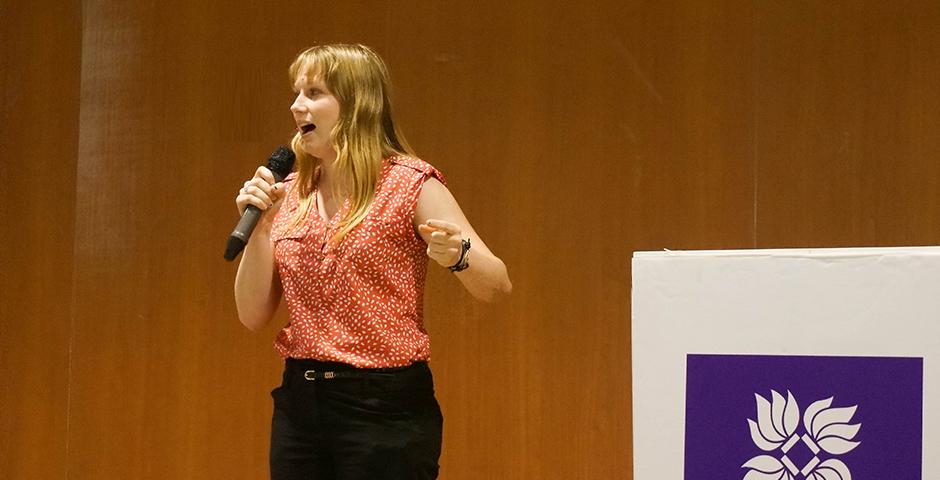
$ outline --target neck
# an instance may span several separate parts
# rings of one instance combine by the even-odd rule
[[[335,164],[336,156],[334,154],[329,157],[320,158],[319,167],[319,173],[317,181],[317,187],[323,190],[329,190],[335,179]]]

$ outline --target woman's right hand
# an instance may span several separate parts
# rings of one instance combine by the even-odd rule
[[[263,212],[262,220],[270,222],[281,205],[284,195],[284,187],[282,182],[276,182],[271,171],[264,166],[259,166],[252,179],[246,181],[236,197],[236,205],[240,216],[248,205],[253,205]]]

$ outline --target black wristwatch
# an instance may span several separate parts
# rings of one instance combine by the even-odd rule
[[[459,272],[464,270],[469,267],[468,255],[471,245],[469,238],[462,240],[461,254],[459,259],[456,264],[448,268],[452,272]]]

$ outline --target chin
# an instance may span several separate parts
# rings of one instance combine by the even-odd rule
[[[322,153],[320,150],[315,148],[307,142],[302,142],[302,148],[305,153],[314,157],[319,158]]]

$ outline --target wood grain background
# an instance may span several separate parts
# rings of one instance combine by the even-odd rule
[[[298,51],[321,42],[360,42],[374,47],[391,66],[398,119],[421,157],[442,169],[471,222],[508,266],[516,291],[496,307],[474,303],[447,272],[432,268],[426,300],[438,391],[446,419],[442,479],[631,479],[630,260],[633,250],[921,245],[940,243],[940,66],[940,3],[933,1],[599,1],[593,2],[531,1],[161,2],[0,0],[2,122],[0,126],[0,477],[12,479],[266,479],[271,399],[281,365],[270,345],[285,316],[255,335],[237,323],[231,291],[235,267],[221,259],[225,239],[237,218],[233,198],[240,184],[292,131],[287,66]]]

